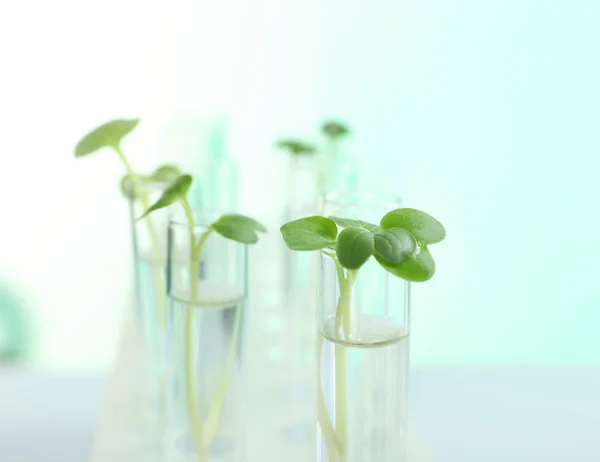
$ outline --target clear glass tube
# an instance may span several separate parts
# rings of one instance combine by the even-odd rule
[[[133,249],[136,303],[136,322],[142,341],[142,354],[143,388],[142,392],[144,396],[142,414],[146,424],[160,429],[164,423],[166,378],[165,359],[167,301],[166,288],[166,273],[167,227],[170,209],[162,209],[138,221],[138,219],[150,205],[159,198],[166,185],[162,183],[146,184],[136,191],[136,196],[129,194],[129,203]]]
[[[287,185],[288,189],[284,222],[312,215],[317,214],[319,194],[317,182],[318,178],[318,167],[317,159],[312,155],[291,155],[290,160]],[[285,251],[284,256],[284,264],[286,269],[285,288],[288,309],[306,311],[307,298],[306,293],[309,288],[311,272],[310,268],[311,254]],[[299,303],[303,307],[297,307]]]
[[[321,254],[320,297],[317,316],[318,334],[318,461],[323,462],[406,462],[406,407],[409,353],[410,311],[410,285],[385,271],[374,259],[370,259],[357,272],[342,268],[331,256]],[[323,214],[365,220],[377,225],[384,214],[399,206],[399,200],[391,195],[377,192],[337,191],[327,195],[323,204]]]
[[[349,190],[356,190],[359,186],[358,161],[349,153],[347,148],[348,142],[341,140],[329,140],[324,147],[326,159],[324,192],[327,193],[334,191]]]
[[[242,460],[244,451],[244,412],[242,362],[242,346],[247,288],[247,246],[224,238],[213,232],[208,232],[207,226],[219,217],[215,212],[194,211],[195,226],[191,227],[186,220],[175,217],[169,226],[168,287],[169,307],[168,366],[169,388],[168,397],[166,456],[167,462],[233,462]],[[200,257],[204,263],[200,270]]]
[[[239,192],[239,168],[237,162],[227,155],[227,139],[228,123],[226,118],[216,116],[211,122],[206,124],[205,134],[206,142],[206,151],[200,163],[200,168],[189,195],[190,199],[196,208],[234,211],[238,210]]]
[[[283,347],[285,365],[287,373],[282,388],[287,409],[287,416],[283,430],[286,439],[304,444],[295,449],[310,457],[314,452],[315,421],[315,416],[305,410],[311,409],[316,390],[314,378],[315,358],[315,297],[310,296],[315,293],[317,257],[313,252],[291,252],[281,241],[284,269],[284,302],[281,306],[281,315],[285,333]],[[307,155],[290,155],[287,183],[287,196],[285,213],[282,222],[317,214],[319,204],[319,164],[316,155]]]
[[[237,162],[233,159],[226,157],[210,158],[203,163],[202,170],[195,178],[189,195],[191,203],[196,207],[223,210],[234,211],[238,209],[239,168]]]

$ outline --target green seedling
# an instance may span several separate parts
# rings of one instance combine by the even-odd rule
[[[227,239],[246,244],[255,244],[259,238],[259,233],[265,233],[266,229],[261,223],[249,217],[236,214],[228,214],[222,215],[214,222],[206,227],[205,231],[197,238],[194,231],[196,224],[187,196],[192,184],[192,176],[183,173],[177,177],[164,191],[161,197],[143,213],[140,219],[146,218],[154,211],[177,204],[183,208],[189,227],[191,302],[197,302],[199,298],[198,286],[199,280],[199,264],[203,247],[208,238],[212,233],[216,233]],[[200,462],[208,462],[208,452],[217,433],[222,408],[239,339],[240,312],[237,316],[228,355],[215,397],[212,401],[203,425],[200,419],[197,396],[195,392],[197,387],[194,371],[194,353],[193,320],[194,310],[190,308],[186,311],[185,328],[185,365],[186,395],[188,411],[194,444]]]
[[[348,126],[341,122],[337,121],[328,121],[323,123],[321,129],[322,133],[327,137],[333,139],[339,139],[346,136],[351,132]]]
[[[153,183],[168,183],[178,177],[181,173],[177,167],[172,165],[165,165],[158,168],[151,175],[143,175],[136,172],[122,150],[122,140],[132,132],[139,125],[139,119],[116,119],[103,124],[92,130],[79,141],[75,148],[75,158],[85,157],[108,148],[115,152],[123,164],[126,172],[120,183],[121,192],[128,198],[137,200],[140,204],[142,209],[146,210],[149,206],[149,194],[147,186]],[[164,324],[166,312],[165,285],[162,269],[157,263],[163,260],[158,234],[151,218],[147,217],[145,222],[150,240],[153,257],[152,272],[155,285],[159,313]]]
[[[344,139],[348,137],[350,133],[350,129],[347,125],[339,121],[332,120],[324,122],[321,126],[321,133],[324,139],[323,146],[320,150],[321,173],[319,179],[319,186],[321,194],[326,193],[327,184],[327,180],[332,170],[340,150],[340,145]]]
[[[359,220],[336,217],[313,216],[289,222],[280,227],[285,244],[293,251],[319,251],[335,263],[340,293],[335,314],[335,334],[340,342],[351,343],[352,322],[351,317],[352,290],[360,269],[369,259],[374,258],[382,269],[401,279],[412,282],[423,282],[432,278],[435,272],[435,264],[428,247],[443,240],[446,234],[444,227],[434,218],[424,212],[410,208],[401,208],[389,212],[383,217],[378,225]],[[346,462],[347,426],[346,365],[342,347],[335,346],[335,430],[329,417],[321,388],[318,395],[318,418],[325,440],[330,462]]]
[[[277,142],[277,148],[287,151],[291,154],[295,156],[304,155],[313,155],[317,152],[314,146],[304,142],[298,140],[292,139],[283,139]]]
[[[287,195],[286,202],[293,210],[297,205],[297,193],[300,188],[298,174],[299,163],[306,162],[301,159],[308,159],[315,169],[314,175],[318,174],[317,170],[318,166],[316,158],[317,151],[314,145],[295,139],[282,139],[277,142],[277,147],[289,153],[289,167],[287,185]]]

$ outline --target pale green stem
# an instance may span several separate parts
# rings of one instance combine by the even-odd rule
[[[188,307],[185,322],[186,352],[185,356],[186,360],[186,368],[185,372],[187,405],[193,442],[200,462],[207,462],[208,458],[204,444],[202,430],[202,426],[199,415],[199,407],[196,392],[196,383],[194,370],[195,368],[193,351],[194,347],[194,334],[193,330],[194,322],[194,307]]]
[[[164,278],[164,273],[161,269],[163,257],[157,232],[150,215],[146,215],[143,219],[146,225],[151,245],[151,250],[153,258],[151,265],[155,286],[158,308],[162,324],[166,326],[166,288]],[[143,211],[147,211],[150,205],[147,197],[143,192],[143,187],[140,179],[125,156],[121,148],[117,144],[114,148],[125,167],[127,173],[131,178],[134,185],[134,196],[141,204]]]
[[[319,361],[318,414],[319,424],[324,436],[329,458],[332,462],[343,462],[345,458],[345,448],[347,435],[346,426],[346,409],[347,405],[346,382],[346,367],[345,358],[342,347],[335,345],[335,405],[334,409],[335,425],[334,429],[326,409],[322,389],[320,385],[320,366],[322,339],[319,340]],[[323,253],[332,259],[335,263],[337,276],[341,294],[336,311],[336,324],[341,323],[341,319],[350,319],[350,306],[352,282],[356,276],[356,271],[348,271],[348,280],[344,274],[344,270],[334,253],[324,251]],[[336,327],[335,338],[339,337],[339,327]],[[348,320],[347,325],[347,335],[349,336],[350,324]],[[342,317],[346,309],[347,315]],[[347,298],[348,302],[341,302]]]
[[[322,348],[324,339],[322,335],[319,335],[317,351],[318,353],[318,368],[317,372],[318,376],[317,405],[318,414],[317,416],[319,425],[321,429],[325,443],[329,462],[340,462],[339,449],[339,443],[337,440],[336,434],[327,410],[321,384],[322,383],[321,374],[321,366]]]
[[[348,421],[347,408],[348,404],[347,389],[347,374],[346,349],[344,346],[335,344],[335,425],[337,437],[340,444],[340,457],[342,462],[346,460],[346,446],[348,442]],[[347,275],[345,279],[340,282],[340,297],[337,305],[335,322],[336,326],[336,334],[340,340],[350,341],[351,331],[351,312],[352,288],[356,273],[354,270],[347,270]],[[343,334],[340,333],[340,325],[343,329]]]
[[[236,309],[236,316],[227,358],[224,367],[223,373],[219,382],[219,385],[215,396],[211,403],[204,426],[204,430],[206,446],[209,448],[217,434],[221,412],[227,390],[232,367],[234,362],[238,344],[240,332],[242,316],[241,309]],[[196,248],[198,262],[200,259],[200,252],[208,235],[209,231],[202,236],[199,241]]]
[[[346,341],[350,341],[351,327],[351,310],[352,288],[357,275],[357,270],[347,270],[347,277],[340,280],[338,275],[338,279],[340,283],[340,296],[336,310],[335,321],[335,327],[336,335],[340,335],[340,328],[342,329],[343,337]]]
[[[206,444],[209,448],[217,434],[221,413],[221,409],[225,398],[231,371],[235,357],[238,341],[241,323],[241,310],[237,308],[235,322],[230,345],[228,355],[218,389],[210,407],[204,426],[204,431],[206,439]]]
[[[201,461],[206,459],[206,452],[211,445],[217,433],[222,409],[237,348],[241,325],[241,310],[237,310],[231,342],[229,348],[228,355],[215,397],[211,402],[204,425],[201,424],[196,396],[196,385],[193,360],[194,356],[193,336],[189,333],[186,345],[186,382],[188,401],[188,409],[194,442]],[[198,271],[202,249],[207,239],[212,232],[211,227],[199,237],[199,241],[195,243],[193,231],[193,215],[188,203],[182,202],[191,229],[190,233],[192,286],[192,298],[194,302],[198,301]],[[188,330],[192,322],[192,308],[188,312]]]
[[[348,433],[347,429],[348,425],[347,407],[348,403],[347,392],[347,367],[344,347],[336,344],[334,348],[335,362],[335,369],[334,373],[335,381],[335,432],[338,444],[340,461],[346,460],[346,447],[348,440]],[[349,341],[351,332],[351,312],[352,288],[357,275],[357,270],[347,270],[347,276],[344,275],[344,270],[335,255],[326,252],[324,253],[334,260],[340,289],[340,297],[336,308],[335,319],[335,330],[334,335],[339,340]]]
[[[196,383],[194,357],[194,314],[196,310],[194,303],[198,301],[199,259],[199,251],[197,251],[194,229],[194,220],[188,203],[182,200],[182,205],[185,211],[189,226],[190,244],[190,263],[191,305],[186,309],[185,326],[185,374],[187,405],[193,442],[200,462],[208,462],[207,449],[204,443],[203,432],[202,426],[199,414],[199,405],[196,392]],[[211,230],[207,230],[200,239],[201,241],[206,240]]]

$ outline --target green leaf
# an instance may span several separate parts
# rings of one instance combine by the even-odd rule
[[[343,228],[357,227],[365,229],[369,231],[374,232],[379,229],[379,226],[360,220],[349,219],[333,216],[328,217],[335,222],[339,226]]]
[[[387,213],[382,219],[380,225],[382,229],[398,228],[402,228],[410,232],[419,243],[428,245],[440,242],[445,238],[446,232],[443,226],[433,217],[422,211],[410,208],[400,208]]]
[[[161,196],[156,203],[149,207],[140,218],[140,219],[152,212],[159,209],[164,208],[174,203],[179,200],[187,200],[187,194],[192,182],[192,176],[185,174],[181,175],[166,188]]]
[[[301,141],[289,139],[284,139],[277,142],[277,147],[288,151],[295,155],[305,155],[314,154],[316,151],[315,147],[309,144],[305,143]]]
[[[215,230],[220,235],[228,239],[247,244],[252,244],[258,242],[258,236],[256,230],[250,227],[237,224],[234,222],[223,221],[222,223],[220,219],[211,225],[211,228]]]
[[[377,231],[374,235],[375,254],[380,257],[388,263],[392,265],[398,265],[415,253],[416,247],[416,243],[413,236],[407,231],[401,228],[389,228],[391,229]]]
[[[118,148],[123,138],[133,130],[135,129],[139,122],[139,119],[118,119],[106,123],[98,127],[90,132],[81,139],[76,146],[75,151],[75,157],[82,157],[91,154],[100,149],[106,147]]]
[[[224,237],[235,241],[250,244],[256,243],[258,240],[257,232],[266,232],[266,228],[259,222],[247,216],[236,214],[227,214],[221,216],[216,222],[211,225],[211,228]]]
[[[312,216],[285,223],[280,229],[284,240],[287,246],[292,250],[306,251],[319,250],[328,247],[334,243],[337,236],[337,226],[331,219],[320,216]]]
[[[181,170],[176,166],[167,164],[159,167],[155,170],[151,177],[152,181],[161,182],[171,182],[173,181],[182,174]]]
[[[339,261],[342,266],[348,269],[358,269],[365,263],[374,252],[374,234],[363,228],[354,227],[344,229],[339,235],[337,240],[336,253]]]
[[[323,124],[321,130],[325,135],[331,138],[340,138],[349,134],[350,130],[346,125],[340,122],[336,121],[328,121]]]
[[[375,257],[378,262],[388,271],[396,276],[411,282],[423,282],[432,278],[435,273],[435,263],[431,254],[427,248],[421,248],[418,254],[415,255],[408,258],[398,265],[393,265],[388,263],[379,256]]]
[[[262,233],[266,233],[267,229],[258,221],[250,217],[238,214],[223,214],[217,222],[225,223],[232,223],[240,226],[244,226],[253,229]]]

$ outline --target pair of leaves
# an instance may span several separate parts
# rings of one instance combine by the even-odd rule
[[[170,183],[176,180],[182,173],[180,169],[176,166],[168,164],[159,167],[150,175],[136,175],[138,181],[142,183],[142,185],[146,185],[154,183]],[[121,180],[121,192],[130,199],[134,197],[135,185],[133,174],[125,174]]]
[[[426,246],[440,241],[445,237],[445,230],[439,222],[429,215],[419,210],[405,208],[395,210],[385,215],[378,226],[364,221],[335,217],[326,218],[321,216],[315,216],[289,222],[281,227],[283,238],[290,249],[303,251],[318,250],[328,248],[335,248],[337,258],[341,265],[348,269],[359,269],[372,255],[387,270],[393,274],[406,280],[418,282],[430,279],[435,271],[435,264]],[[343,228],[339,235],[337,226]]]
[[[267,231],[265,227],[257,221],[247,216],[236,214],[225,214],[209,226],[209,230],[213,230],[225,238],[239,242],[248,244],[252,244],[258,242],[258,232],[263,233]],[[162,195],[157,202],[150,206],[140,218],[142,218],[155,211],[169,206],[177,202],[182,202],[185,207],[189,207],[187,203],[187,195],[193,181],[191,176],[187,174],[181,174],[165,189]]]
[[[311,145],[304,142],[292,139],[283,139],[277,142],[277,147],[288,151],[294,155],[310,155],[315,154],[316,150],[314,146]]]
[[[333,139],[337,139],[342,137],[348,135],[350,131],[348,127],[344,124],[340,122],[334,121],[329,121],[322,124],[321,130],[326,136]]]
[[[75,157],[81,157],[89,155],[103,148],[108,147],[118,149],[123,138],[136,128],[139,123],[139,119],[116,119],[103,124],[93,130],[84,136],[77,144],[75,150]]]
[[[361,227],[349,227],[342,230],[338,237],[336,247],[337,258],[342,266],[349,269],[359,269],[372,255],[391,265],[399,265],[413,254],[416,249],[416,242],[409,232],[400,228],[395,228],[384,230],[369,224],[369,228]]]
[[[380,225],[382,229],[405,229],[410,232],[417,242],[418,246],[417,252],[398,265],[390,265],[388,262],[382,261],[376,256],[380,264],[390,272],[398,277],[416,282],[421,282],[429,280],[435,273],[435,262],[428,248],[429,245],[437,243],[443,240],[446,236],[446,232],[442,224],[431,216],[425,213],[414,209],[406,208],[391,211],[382,218]]]
[[[288,151],[294,155],[311,155],[316,153],[316,149],[313,145],[294,139],[283,139],[277,142],[277,147]],[[322,124],[321,130],[324,135],[332,139],[339,139],[349,134],[349,129],[345,124],[335,121],[328,121]]]
[[[170,183],[158,200],[144,212],[140,219],[155,211],[169,206],[176,202],[182,201],[187,204],[187,195],[193,181],[191,175],[183,174],[178,167],[171,165],[163,165],[155,170],[151,176],[138,175],[138,180],[144,183],[159,182]],[[136,128],[139,123],[139,119],[115,119],[99,126],[83,137],[75,147],[75,157],[82,157],[93,153],[108,146],[118,151],[123,138]],[[258,241],[257,232],[266,232],[264,226],[252,218],[241,215],[230,214],[222,216],[209,227],[224,237],[236,241],[250,244]],[[130,174],[123,177],[121,181],[121,190],[127,197],[132,197],[134,189],[134,177]],[[311,147],[295,145],[291,148],[307,150]]]
[[[291,250],[302,251],[310,251],[322,249],[336,245],[336,239],[338,236],[338,229],[337,225],[343,228],[362,228],[372,231],[379,227],[363,221],[334,217],[313,216],[292,221],[285,224],[281,227],[281,231],[286,244]]]
[[[286,223],[281,228],[283,238],[290,249],[300,251],[309,251],[335,247],[337,257],[341,265],[348,269],[358,269],[373,255],[379,255],[391,264],[398,264],[415,251],[415,243],[409,233],[401,229],[382,230],[377,226],[363,221],[334,217],[313,216]],[[344,228],[338,235],[338,226]]]

